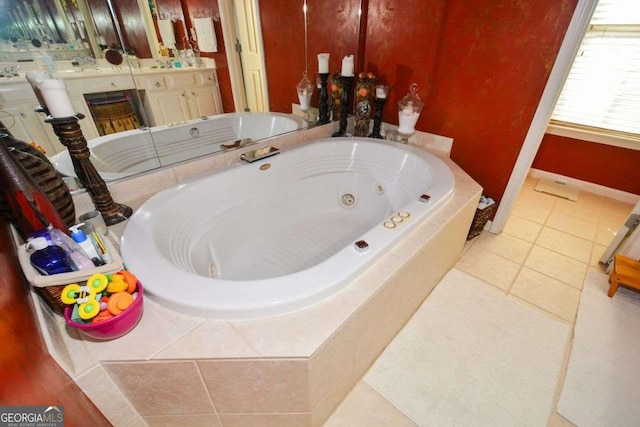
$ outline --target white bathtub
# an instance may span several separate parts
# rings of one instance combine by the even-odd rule
[[[425,151],[401,144],[363,138],[332,138],[314,142],[250,164],[243,163],[158,193],[142,205],[130,219],[123,233],[121,251],[126,267],[138,276],[150,298],[171,309],[192,315],[223,319],[254,318],[275,315],[306,307],[337,292],[399,239],[425,219],[452,195],[454,184],[453,174],[443,161]],[[357,241],[366,241],[368,248],[357,248]]]
[[[307,127],[306,122],[301,118],[291,115],[279,113],[250,113],[232,113],[200,118],[172,126],[164,125],[142,130],[132,130],[100,137],[87,141],[91,154],[91,160],[105,181],[123,178],[130,175],[221,151],[221,145],[244,139],[255,141]],[[68,151],[64,150],[50,159],[58,171],[66,176],[76,176]]]

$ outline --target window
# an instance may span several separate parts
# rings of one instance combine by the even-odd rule
[[[640,0],[600,0],[554,111],[551,124],[593,132],[640,141]]]

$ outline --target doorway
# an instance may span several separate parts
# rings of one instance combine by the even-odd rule
[[[258,0],[219,0],[219,6],[227,56],[227,60],[232,78],[232,87],[234,102],[237,111],[269,112],[269,105],[266,70]]]

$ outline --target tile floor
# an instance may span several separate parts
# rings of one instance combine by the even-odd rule
[[[633,209],[633,205],[591,193],[581,191],[578,200],[574,202],[556,196],[534,191],[538,179],[528,178],[523,188],[503,232],[498,236],[485,232],[467,244],[457,268],[484,281],[487,285],[504,295],[571,326],[575,321],[584,278],[589,268],[602,269],[599,260],[607,246]],[[365,425],[369,426],[416,425],[409,418],[365,382],[361,381],[327,422],[326,427],[356,426]],[[573,425],[555,412],[550,415],[548,426],[569,426]],[[561,372],[554,402],[557,402],[566,368],[566,359]]]

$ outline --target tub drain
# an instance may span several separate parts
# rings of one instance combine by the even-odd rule
[[[344,193],[340,198],[341,204],[346,207],[353,207],[356,203],[356,197],[352,194],[348,193]]]

